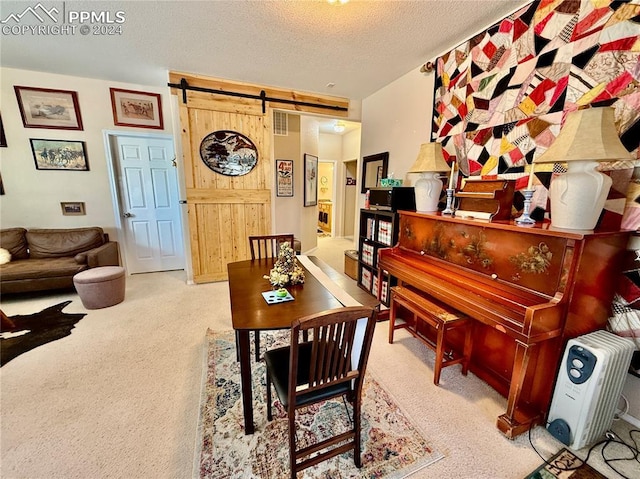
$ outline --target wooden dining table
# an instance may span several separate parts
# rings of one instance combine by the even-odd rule
[[[266,258],[228,263],[228,270],[232,323],[238,338],[241,378],[241,383],[245,434],[254,434],[253,411],[253,403],[251,375],[250,331],[289,329],[295,319],[326,310],[343,307],[341,303],[311,274],[305,269],[305,283],[286,287],[294,300],[273,304],[268,303],[261,293],[273,290],[265,276],[273,266],[274,258]]]

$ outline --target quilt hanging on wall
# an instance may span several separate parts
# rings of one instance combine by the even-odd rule
[[[455,157],[464,176],[498,175],[516,180],[516,190],[526,187],[528,165],[546,150],[558,135],[565,114],[581,107],[612,105],[615,109],[616,126],[625,147],[639,160],[640,118],[640,1],[576,0],[546,0],[533,2],[437,59],[434,102],[433,140],[442,143],[445,157],[449,162]],[[623,209],[634,163],[630,161],[608,166],[614,181],[612,196],[617,188]],[[547,189],[554,173],[552,163],[544,173],[545,165],[536,166],[537,187]],[[555,173],[563,172],[561,166],[555,165]]]

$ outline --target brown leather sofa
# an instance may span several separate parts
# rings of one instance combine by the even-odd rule
[[[69,229],[36,229],[12,228],[0,230],[0,248],[8,250],[11,255],[11,261],[0,266],[0,293],[5,294],[48,290],[73,288],[73,278],[75,274],[90,268],[101,266],[119,266],[119,255],[117,242],[111,242],[101,227],[88,227]]]

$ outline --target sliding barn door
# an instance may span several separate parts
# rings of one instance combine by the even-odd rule
[[[181,104],[180,114],[183,133],[184,162],[191,249],[194,281],[198,283],[227,280],[227,263],[250,258],[248,235],[269,234],[271,228],[271,182],[272,174],[270,156],[270,109],[263,114],[261,101],[245,99],[213,99],[211,94],[188,92],[186,104]],[[240,176],[228,176],[215,172],[205,164],[200,155],[200,148],[203,139],[212,132],[224,130],[237,132],[249,138],[258,150],[258,160],[256,166],[247,174]]]
[[[313,114],[331,114],[337,117],[348,117],[348,99],[300,92],[204,77],[187,73],[169,72],[172,94],[179,96],[183,154],[194,281],[198,283],[227,280],[227,263],[250,258],[248,236],[272,233],[271,211],[273,172],[270,143],[272,108],[287,109]],[[257,165],[248,173],[241,176],[225,176],[210,169],[201,158],[200,147],[203,139],[212,132],[225,130],[242,134],[254,144],[258,153]],[[251,98],[226,95],[227,93],[252,95]],[[184,88],[185,84],[193,88]]]

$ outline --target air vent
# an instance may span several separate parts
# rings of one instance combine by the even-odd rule
[[[283,112],[275,111],[274,116],[273,127],[274,135],[279,136],[288,136],[288,114]]]

